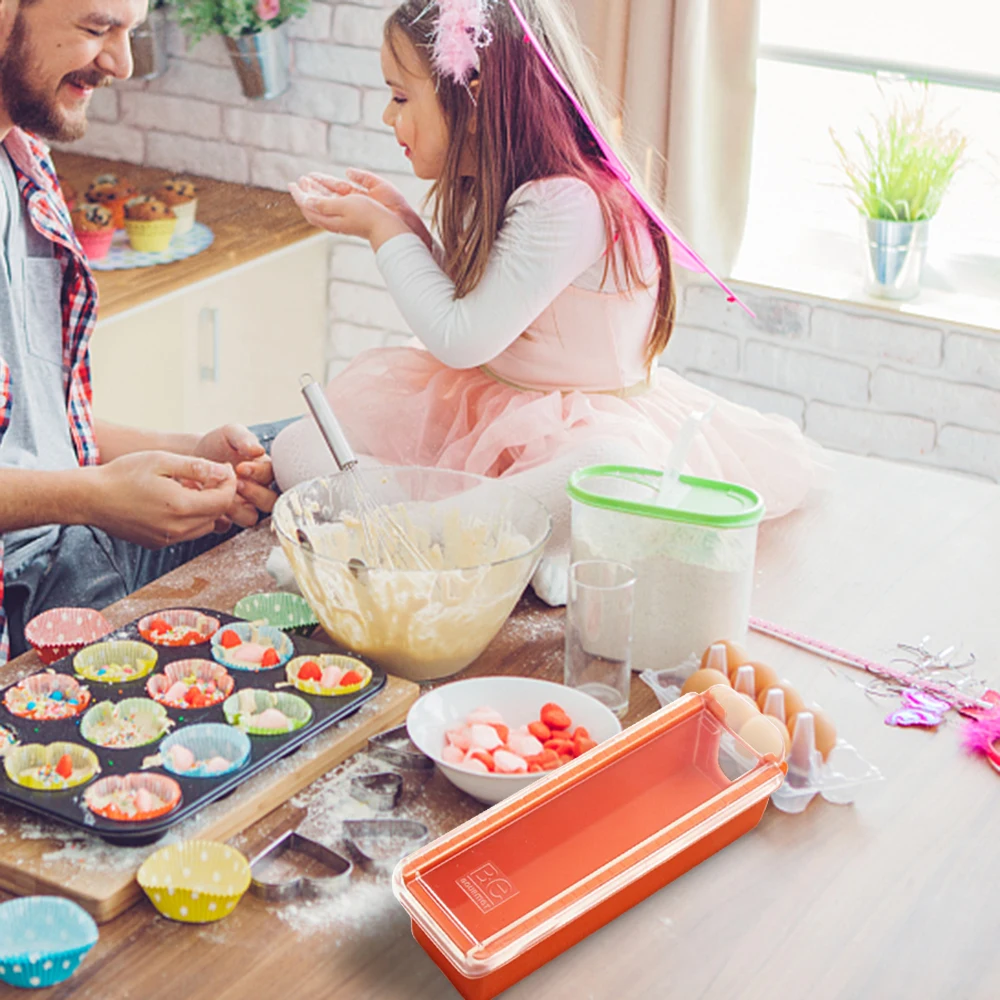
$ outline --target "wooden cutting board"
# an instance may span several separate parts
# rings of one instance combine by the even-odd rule
[[[57,894],[78,902],[101,924],[112,919],[142,897],[134,876],[144,859],[160,847],[180,839],[198,838],[223,841],[240,833],[366,745],[370,736],[401,723],[419,694],[418,685],[390,676],[384,689],[355,713],[182,824],[174,828],[159,843],[140,848],[116,847],[65,826],[44,821],[17,807],[0,805],[0,887],[16,894]],[[156,609],[193,603],[231,613],[234,603],[248,593],[275,589],[263,565],[273,541],[264,527],[243,534],[103,611],[115,628]],[[42,663],[33,652],[0,667],[0,687],[42,669]]]

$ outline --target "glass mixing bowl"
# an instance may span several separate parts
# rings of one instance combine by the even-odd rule
[[[371,659],[389,672],[419,682],[453,675],[475,660],[503,626],[536,569],[552,527],[545,505],[502,481],[449,470],[407,467],[358,469],[303,483],[280,496],[273,511],[273,526],[299,586],[326,631],[339,645]],[[384,517],[386,513],[427,560],[418,567],[400,549]],[[395,553],[393,559],[380,558],[366,541],[364,528],[376,531]],[[378,514],[365,513],[365,497],[378,508]]]

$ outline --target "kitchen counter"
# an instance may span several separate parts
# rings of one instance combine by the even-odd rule
[[[198,186],[198,219],[213,231],[216,239],[208,250],[182,261],[150,268],[96,273],[100,294],[100,320],[106,319],[306,239],[319,237],[317,230],[306,222],[289,194],[266,189],[229,183],[211,179],[65,152],[56,152],[53,156],[59,175],[69,181],[82,197],[93,177],[103,173],[113,173],[129,178],[140,191],[151,191],[170,176],[189,176]]]

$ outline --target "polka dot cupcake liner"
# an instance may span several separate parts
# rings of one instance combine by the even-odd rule
[[[111,632],[113,627],[98,611],[87,608],[54,608],[35,617],[28,622],[24,629],[25,638],[38,653],[43,662],[48,665],[66,656],[72,655]]]
[[[251,751],[251,742],[244,732],[222,723],[203,723],[185,727],[167,737],[160,745],[159,752],[164,768],[172,773],[185,778],[217,778],[240,769],[249,758]],[[220,766],[223,761],[227,762],[225,767]]]
[[[155,701],[165,706],[189,711],[211,707],[223,701],[233,692],[234,679],[223,666],[213,661],[201,659],[184,659],[167,664],[162,672],[149,677],[146,687],[147,694]]]
[[[145,641],[154,645],[170,647],[182,647],[206,644],[220,627],[219,619],[194,610],[182,609],[169,609],[142,617],[137,626],[141,636]]]
[[[164,707],[151,699],[139,698],[128,698],[118,702],[104,701],[95,705],[86,712],[81,721],[80,734],[87,742],[109,749],[123,749],[144,746],[157,740],[165,734],[173,724]]]
[[[30,896],[0,903],[0,981],[20,988],[42,988],[54,986],[70,978],[99,938],[97,925],[82,907],[68,900],[52,896]]]
[[[90,703],[91,697],[89,690],[70,675],[48,672],[29,676],[6,690],[3,700],[4,707],[17,717],[37,721],[51,721],[73,718],[82,713]]]
[[[77,676],[97,683],[120,684],[140,679],[153,673],[159,656],[154,648],[142,642],[131,640],[114,640],[89,646],[76,653],[73,662],[74,670]]]
[[[234,614],[251,622],[260,622],[294,635],[309,635],[318,625],[318,618],[306,599],[297,594],[281,592],[251,594],[241,599],[234,607]]]
[[[250,865],[245,856],[228,845],[207,841],[191,840],[163,848],[148,857],[137,872],[137,881],[155,908],[164,916],[173,920],[192,923],[205,923],[219,920],[231,913],[250,885],[251,877]]]

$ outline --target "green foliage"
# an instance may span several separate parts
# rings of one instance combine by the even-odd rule
[[[927,119],[927,90],[916,109],[909,108],[901,101],[893,105],[883,120],[873,116],[874,132],[869,135],[859,128],[856,133],[862,154],[854,159],[830,129],[856,205],[861,214],[872,219],[909,222],[928,220],[937,213],[944,195],[961,163],[967,147],[967,139],[955,130],[948,130],[940,123],[929,123]]]
[[[177,13],[177,20],[194,44],[209,33],[233,36],[256,33],[268,28],[273,28],[293,18],[302,16],[309,7],[310,0],[280,0],[280,13],[270,20],[263,20],[257,13],[258,0],[173,0],[172,5]]]

